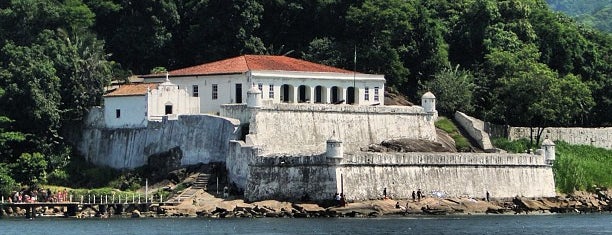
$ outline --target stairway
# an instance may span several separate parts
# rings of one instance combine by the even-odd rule
[[[177,195],[166,201],[166,203],[174,204],[178,204],[193,197],[198,191],[202,190],[206,191],[207,189],[208,181],[210,177],[210,174],[203,173],[199,173],[197,178],[192,186],[184,190],[181,194]]]
[[[192,187],[194,189],[203,189],[205,192],[207,189],[208,182],[210,178],[210,174],[202,173],[200,173],[196,179]]]

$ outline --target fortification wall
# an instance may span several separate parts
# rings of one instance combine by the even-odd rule
[[[491,143],[489,135],[485,129],[485,123],[478,119],[469,116],[461,112],[456,111],[454,116],[455,120],[471,137],[473,139],[476,141],[480,148],[484,150],[489,150],[494,148]]]
[[[338,177],[336,168],[332,161],[331,165],[323,153],[319,155],[304,155],[300,156],[276,155],[259,156],[252,158],[249,164],[249,174],[246,188],[245,189],[245,198],[250,201],[255,201],[268,199],[289,200],[299,199],[307,194],[311,199],[320,200],[332,198],[334,193],[338,191]]]
[[[260,109],[254,109],[249,128],[249,135],[254,145],[261,146],[265,153],[319,153],[325,151],[325,141],[335,133],[337,138],[342,139],[346,152],[358,151],[362,147],[389,139],[400,138],[406,138],[436,140],[436,134],[432,116],[424,113],[422,108],[418,106],[407,107],[403,106],[364,106],[342,105],[309,105],[305,104],[299,105],[274,104],[265,106]]]
[[[119,169],[129,169],[141,166],[147,163],[148,156],[179,146],[184,154],[180,164],[184,165],[222,161],[225,161],[226,155],[229,151],[229,142],[240,135],[238,126],[240,124],[238,120],[209,115],[182,115],[176,120],[170,120],[163,122],[150,122],[146,128],[119,128],[115,129],[101,128],[94,125],[85,125],[80,141],[76,144],[80,153],[84,155],[90,162],[99,165],[104,165]]]
[[[542,136],[543,138],[547,137],[552,140],[555,141],[561,140],[571,144],[582,145],[590,145],[601,148],[612,149],[612,127],[594,128],[581,128],[577,127],[571,128],[563,128],[549,127],[544,130]],[[530,139],[530,128],[526,127],[508,127],[508,138],[511,140],[516,140],[522,138]]]
[[[555,196],[554,180],[551,166],[544,164],[544,156],[538,155],[514,154],[470,153],[447,153],[443,154],[429,153],[398,153],[394,154],[364,153],[357,155],[345,155],[340,172],[344,177],[344,191],[348,198],[363,199],[381,198],[384,187],[392,197],[407,198],[411,197],[412,191],[420,189],[427,194],[438,193],[442,195],[454,197],[463,196],[484,197],[487,190],[493,197],[512,197],[516,195],[530,197],[550,197]]]
[[[349,200],[363,200],[381,198],[385,187],[389,195],[396,198],[410,198],[412,192],[420,189],[427,195],[441,195],[447,197],[465,196],[484,197],[487,190],[493,197],[511,197],[515,196],[538,197],[555,197],[554,179],[551,166],[544,164],[544,157],[540,155],[480,153],[378,153],[360,152],[356,154],[345,154],[341,162],[331,162],[322,155],[298,156],[278,156],[257,157],[250,163],[249,178],[245,192],[248,200],[261,200],[275,198],[290,198],[297,199],[307,193],[312,199],[329,199],[335,192],[343,192]]]

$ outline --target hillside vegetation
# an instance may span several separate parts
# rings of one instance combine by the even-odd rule
[[[574,17],[580,22],[594,27],[607,32],[612,32],[612,0],[546,0],[553,10],[560,11]]]
[[[155,69],[175,69],[245,54],[261,54],[284,55],[366,73],[385,74],[387,87],[398,91],[418,105],[421,94],[429,90],[436,95],[439,114],[448,116],[459,110],[478,118],[499,124],[534,127],[551,126],[599,126],[612,125],[612,36],[577,24],[572,18],[552,11],[544,0],[385,0],[327,0],[323,1],[291,0],[229,0],[225,1],[171,0],[126,1],[121,0],[0,0],[0,138],[0,180],[3,185],[31,185],[44,183],[50,179],[71,179],[66,169],[76,153],[66,140],[65,128],[77,126],[91,106],[101,104],[104,88],[112,80],[125,80],[130,74],[146,74]]]

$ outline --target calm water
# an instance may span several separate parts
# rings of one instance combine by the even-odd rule
[[[588,214],[586,215],[520,215],[468,216],[412,217],[370,218],[365,219],[355,218],[331,218],[287,219],[283,218],[233,219],[168,218],[120,219],[77,219],[55,218],[38,218],[31,220],[18,218],[0,219],[0,234],[85,234],[89,235],[98,234],[369,234],[511,234],[612,234],[612,214]]]

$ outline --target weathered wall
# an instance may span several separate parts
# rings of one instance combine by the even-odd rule
[[[359,199],[381,198],[384,187],[392,197],[409,198],[412,191],[420,189],[425,193],[440,192],[447,196],[463,196],[484,197],[486,190],[494,197],[512,197],[516,195],[530,197],[550,197],[555,196],[554,180],[551,166],[544,164],[544,156],[538,155],[533,155],[474,153],[447,153],[443,154],[429,153],[401,153],[391,154],[369,153],[361,153],[357,155],[345,155],[342,166],[339,170],[344,179],[344,191],[348,198]]]
[[[370,144],[379,143],[384,140],[396,138],[406,138],[436,140],[436,133],[431,115],[426,115],[420,106],[407,107],[403,106],[364,106],[342,105],[316,105],[300,104],[296,105],[275,104],[263,106],[261,109],[253,110],[253,116],[250,123],[248,137],[252,140],[254,145],[261,146],[265,153],[319,153],[325,151],[325,141],[335,133],[336,137],[343,141],[345,151],[350,153]]]
[[[287,200],[298,199],[307,194],[311,199],[320,200],[332,198],[333,194],[337,192],[338,186],[337,171],[333,162],[330,163],[323,153],[322,155],[309,155],[295,156],[271,155],[254,157],[249,162],[249,174],[245,191],[245,196],[248,201],[255,201],[268,199]]]
[[[543,138],[547,137],[554,141],[561,140],[571,144],[582,145],[590,145],[602,148],[612,149],[612,127],[594,128],[581,128],[577,127],[571,128],[561,128],[549,127],[544,130],[542,136]],[[522,138],[530,139],[530,128],[526,127],[508,127],[508,137],[510,140],[514,140]]]
[[[225,105],[221,105],[220,112],[220,116],[236,119],[237,119],[242,123],[249,123],[250,118],[251,116],[251,112],[249,108],[248,109],[246,104],[223,104]]]
[[[485,129],[485,123],[478,119],[469,116],[461,112],[456,111],[454,116],[455,120],[470,136],[474,140],[478,143],[479,147],[485,150],[493,149],[494,148],[491,143],[489,135]]]
[[[95,164],[108,166],[119,169],[128,168],[134,168],[146,164],[148,156],[179,146],[183,152],[183,158],[181,162],[183,165],[221,161],[225,161],[226,155],[229,151],[229,142],[239,136],[239,120],[208,115],[181,115],[178,120],[171,120],[164,122],[150,122],[146,128],[119,128],[115,129],[99,128],[87,125],[83,131],[81,141],[77,143],[78,149],[87,159]]]
[[[228,171],[228,177],[229,181],[235,183],[240,189],[245,189],[247,184],[247,179],[249,175],[249,161],[259,154],[259,149],[253,147],[253,146],[245,144],[245,141],[232,140],[230,143],[229,153],[226,159],[226,167]]]
[[[298,199],[307,192],[312,199],[329,199],[336,192],[344,192],[348,200],[360,200],[381,198],[383,190],[386,186],[388,194],[395,198],[410,198],[413,190],[421,189],[427,196],[437,191],[445,196],[463,196],[484,197],[486,190],[494,197],[511,197],[515,196],[538,197],[550,197],[555,196],[554,180],[551,166],[545,164],[543,155],[516,154],[468,153],[375,153],[361,152],[357,154],[345,154],[343,160],[337,164],[326,159],[324,155],[294,156],[269,155],[264,157],[257,157],[249,163],[250,168],[247,186],[245,192],[248,200],[261,200],[275,198],[289,198]]]

